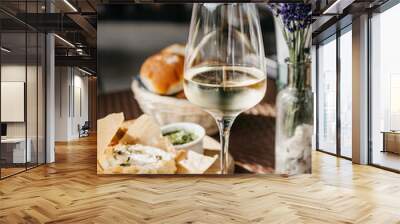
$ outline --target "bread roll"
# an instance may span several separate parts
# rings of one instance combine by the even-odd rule
[[[143,83],[147,89],[157,94],[164,95],[172,95],[179,92],[183,90],[183,75],[184,57],[180,55],[167,53],[163,52],[152,56],[147,59],[142,66],[140,72],[140,76]]]
[[[185,46],[183,45],[178,44],[175,44],[171,45],[165,48],[161,51],[162,53],[173,54],[179,55],[184,57],[185,55]]]

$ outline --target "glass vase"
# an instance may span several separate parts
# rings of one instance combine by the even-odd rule
[[[277,109],[276,118],[275,154],[275,172],[279,174],[285,174],[289,175],[311,173],[311,157],[313,126],[313,94],[310,85],[311,62],[302,62],[300,63],[287,63],[288,71],[288,85],[280,91],[277,97],[276,104]]]

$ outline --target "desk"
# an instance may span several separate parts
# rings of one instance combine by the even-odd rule
[[[400,154],[400,131],[383,131],[381,132],[383,135],[383,148],[382,152],[390,152]]]
[[[1,139],[1,141],[2,159],[6,159],[6,163],[20,163],[31,162],[31,148],[32,142],[30,138],[27,138],[25,143],[25,138],[4,138],[6,139]],[[28,143],[26,149],[26,155],[25,152],[25,148],[26,142]]]

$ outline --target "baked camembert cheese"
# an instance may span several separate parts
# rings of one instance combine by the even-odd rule
[[[105,172],[116,173],[120,173],[127,174],[125,173],[146,174],[174,174],[177,169],[175,163],[175,153],[165,151],[161,149],[154,147],[150,146],[146,146],[139,144],[131,145],[119,144],[115,146],[108,148],[105,153],[106,155],[104,159],[101,164]]]

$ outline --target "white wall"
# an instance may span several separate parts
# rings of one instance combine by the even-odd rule
[[[68,125],[69,117],[69,94],[68,96],[69,91],[70,77],[69,72],[69,68],[65,67],[56,67],[55,70],[55,141],[67,141],[69,137],[68,132],[69,134],[69,123]]]
[[[26,72],[25,69],[25,65],[20,65],[14,64],[16,65],[2,65],[1,68],[1,80],[4,81],[18,81],[25,82],[25,76]],[[7,123],[7,137],[25,137],[25,123],[23,122],[13,122],[11,123]],[[7,108],[1,108],[1,110],[5,109]]]
[[[88,119],[88,78],[81,72],[78,69],[70,67],[56,67],[56,76],[55,107],[55,127],[56,131],[55,136],[55,141],[68,141],[76,139],[79,137],[78,129],[78,125],[83,125]],[[79,107],[81,104],[81,113]]]
[[[74,75],[73,85],[74,87],[73,96],[71,96],[74,102],[72,103],[74,106],[72,109],[71,130],[71,134],[73,138],[78,138],[79,136],[78,129],[78,125],[83,125],[85,121],[88,121],[88,80],[87,76],[81,76],[82,73],[78,73],[78,76],[76,73],[77,70],[74,70],[75,74]]]
[[[26,82],[25,78],[26,74],[26,68],[28,73],[29,74],[36,74],[36,67],[32,66],[25,67],[25,65],[11,64],[6,65],[1,65],[1,81],[11,81]],[[7,122],[7,137],[25,137],[25,122]],[[27,105],[35,108],[36,108],[37,104],[36,103],[36,88],[27,88],[27,103],[32,105]],[[36,113],[27,113],[28,127],[28,137],[32,137],[29,134],[31,133],[30,128],[36,129],[36,121],[37,117]],[[29,79],[29,86],[36,86],[36,80]],[[7,110],[7,108],[1,108],[1,110]],[[29,109],[28,112],[32,112]],[[35,136],[36,138],[36,131]],[[30,76],[27,77],[30,78]]]

